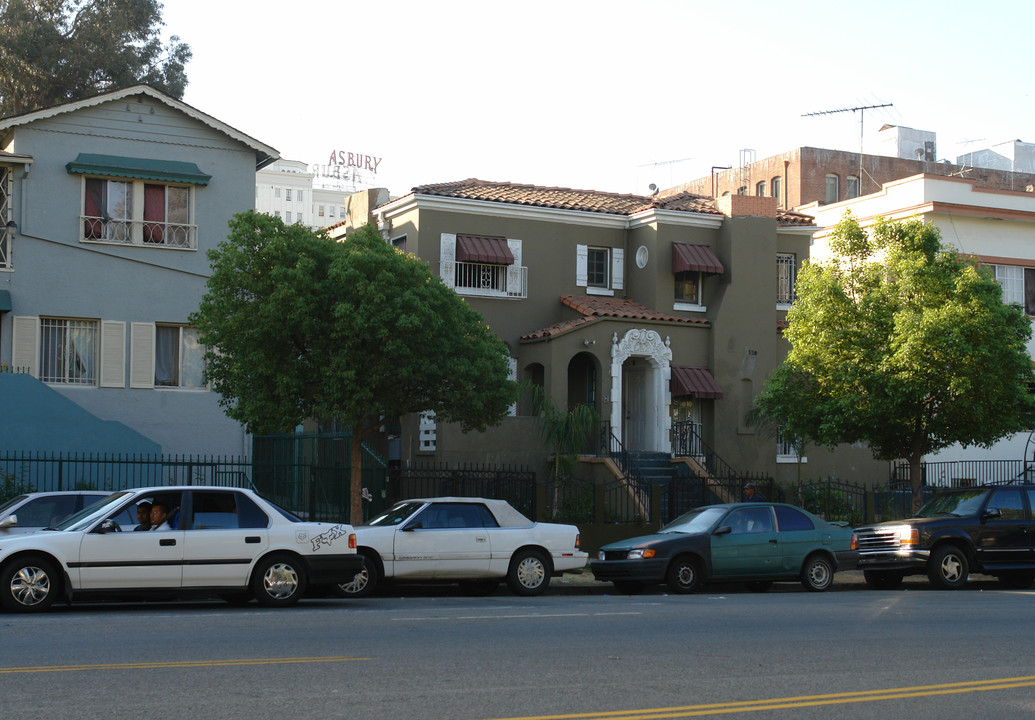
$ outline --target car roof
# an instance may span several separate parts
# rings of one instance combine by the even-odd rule
[[[536,524],[517,510],[505,500],[475,497],[463,497],[445,496],[443,497],[419,498],[409,499],[401,502],[440,503],[456,503],[483,504],[488,507],[501,527],[526,527]]]

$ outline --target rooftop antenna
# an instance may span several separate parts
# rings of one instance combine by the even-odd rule
[[[809,117],[850,112],[859,112],[860,142],[859,151],[860,195],[861,193],[862,158],[863,152],[863,143],[864,111],[869,110],[891,107],[893,107],[893,103],[885,103],[881,104],[850,107],[805,113],[800,117]]]
[[[671,166],[675,164],[682,163],[696,159],[693,157],[689,157],[687,158],[677,159],[654,162],[640,165],[637,167],[647,167],[656,168],[663,165],[667,165],[670,166],[670,179],[669,184],[671,188],[673,183],[672,170]]]
[[[967,167],[967,163],[963,163],[958,173],[959,177],[964,177],[965,173],[974,168],[973,157],[973,149],[971,148],[968,154],[965,152],[964,156],[969,155],[969,168]],[[986,138],[978,138],[976,139],[967,139],[956,143],[959,145],[964,145],[965,148],[979,142],[983,142]]]

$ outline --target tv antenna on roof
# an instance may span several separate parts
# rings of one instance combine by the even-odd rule
[[[848,107],[844,108],[805,113],[800,117],[808,117],[842,113],[849,112],[859,112],[860,130],[860,154],[862,154],[863,146],[863,127],[864,111],[881,108],[892,107],[893,103],[878,104],[863,106]]]

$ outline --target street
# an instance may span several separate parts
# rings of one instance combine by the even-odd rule
[[[673,596],[660,587],[635,596],[615,595],[605,585],[590,592],[554,590],[539,598],[519,598],[501,590],[489,597],[469,598],[449,587],[357,600],[311,598],[285,611],[208,602],[61,605],[43,615],[0,614],[0,694],[7,709],[30,708],[34,717],[89,718],[189,717],[194,718],[454,718],[466,720],[516,718],[674,718],[743,715],[762,718],[926,718],[1035,717],[1035,668],[1030,647],[1035,628],[1031,607],[1035,591],[1000,590],[995,584],[978,582],[960,592],[938,592],[917,581],[898,591],[876,591],[840,582],[828,593],[807,593],[792,583],[766,594],[750,594],[738,586],[711,587],[699,595]]]

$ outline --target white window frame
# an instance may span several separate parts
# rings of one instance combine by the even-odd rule
[[[703,305],[703,280],[704,274],[700,271],[683,271],[696,274],[697,278],[696,286],[697,290],[697,295],[696,299],[674,298],[673,309],[676,310],[698,312],[706,311],[707,308]],[[673,276],[676,287],[679,283],[678,275],[683,273],[677,273]]]
[[[756,184],[756,196],[760,197],[764,197],[766,194],[766,188],[767,184],[765,181],[761,181]]]
[[[781,434],[781,428],[778,428],[776,442],[776,462],[779,464],[796,464],[800,461],[803,464],[807,463],[807,456],[798,456],[792,444],[782,439]]]
[[[39,380],[49,384],[82,387],[98,387],[101,371],[100,360],[101,328],[98,319],[58,317],[40,317],[38,329],[39,349]],[[74,377],[70,371],[73,361],[70,352],[75,352],[75,356],[86,368],[81,376]],[[47,351],[48,340],[56,337],[57,341],[51,349],[54,353],[61,354],[48,361]],[[85,343],[85,353],[77,352],[77,343]],[[53,367],[54,371],[48,374],[47,367]]]
[[[624,249],[585,245],[576,245],[576,285],[586,289],[587,294],[592,295],[613,296],[616,290],[624,289]],[[604,285],[589,285],[589,256],[591,251],[607,253],[604,263],[607,278]]]
[[[188,325],[168,323],[155,323],[155,348],[153,353],[155,370],[154,385],[155,389],[206,390],[207,386],[203,378],[205,365],[204,358],[204,350],[197,338],[197,333],[196,329]],[[175,363],[175,383],[160,383],[157,375],[159,363],[159,332],[164,329],[177,329],[177,345]],[[197,384],[184,384],[184,372],[185,360],[189,354],[184,343],[197,343],[196,352],[201,353],[199,358],[201,375],[199,375]]]
[[[527,268],[522,265],[522,240],[507,238],[507,246],[514,258],[514,263],[507,266],[496,264],[461,262],[456,260],[456,233],[442,233],[440,237],[440,278],[444,284],[459,295],[501,299],[522,299],[527,297]],[[464,284],[458,283],[458,278],[464,278]]]
[[[770,188],[771,196],[776,198],[779,206],[782,202],[782,178],[778,176],[772,178],[770,182]]]
[[[839,201],[840,197],[840,177],[836,174],[827,174],[825,177],[825,203],[835,203]]]
[[[194,219],[195,188],[192,184],[139,179],[114,178],[98,175],[83,175],[82,180],[80,206],[80,241],[89,244],[129,245],[160,249],[197,251],[197,228]],[[162,219],[158,220],[145,218],[147,186],[163,187]],[[185,217],[171,220],[170,191],[186,192]],[[88,215],[86,202],[92,187],[96,188],[98,183],[103,183],[103,198],[93,197],[94,202],[105,207],[98,207],[99,215]],[[112,199],[123,196],[124,202],[112,204]],[[124,192],[112,194],[114,188],[122,188]]]
[[[1017,303],[1023,308],[1025,304],[1024,269],[1020,266],[1002,265],[993,265],[996,280],[1002,288],[1002,299],[1004,304]]]

